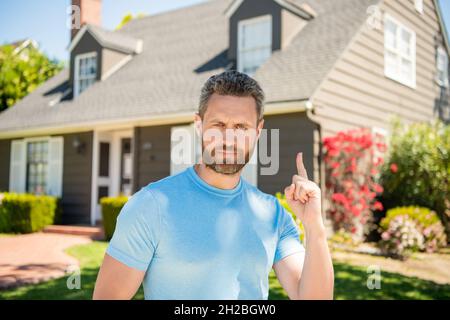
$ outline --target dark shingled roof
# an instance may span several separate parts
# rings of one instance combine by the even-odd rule
[[[0,131],[10,131],[30,128],[62,127],[70,124],[120,119],[143,116],[148,117],[180,112],[192,112],[197,109],[200,90],[204,82],[212,75],[223,71],[230,65],[227,60],[228,36],[228,20],[223,13],[233,0],[212,0],[193,6],[133,20],[116,33],[117,37],[124,36],[143,40],[143,51],[106,80],[95,83],[74,100],[66,99],[57,102],[67,87],[68,69],[63,71],[42,85],[11,108],[0,114]],[[366,19],[368,6],[375,4],[380,0],[294,0],[298,6],[305,2],[318,14],[295,37],[286,49],[274,52],[270,59],[258,69],[254,76],[260,83],[266,94],[267,102],[308,99],[322,81]]]

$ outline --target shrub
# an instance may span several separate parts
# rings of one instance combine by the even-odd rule
[[[381,200],[387,209],[396,207],[413,205],[429,208],[435,211],[441,220],[446,230],[448,239],[450,234],[450,127],[439,121],[432,123],[422,123],[403,125],[397,120],[393,126],[393,132],[390,143],[388,158],[382,169],[380,182],[384,189]]]
[[[286,200],[285,195],[280,192],[276,192],[276,197],[280,203],[292,216],[296,222],[299,227],[300,231],[300,239],[304,244],[304,228],[299,218],[297,218],[295,214],[291,209],[288,204]]]
[[[382,240],[378,242],[380,247],[384,253],[396,258],[404,259],[411,255],[411,253],[424,249],[424,238],[416,222],[407,215],[397,215],[389,223],[387,230],[382,233]]]
[[[410,206],[406,207],[400,207],[388,210],[386,217],[382,219],[380,225],[382,233],[382,237],[391,237],[385,234],[390,228],[392,221],[399,216],[406,216],[416,224],[416,227],[423,237],[423,246],[419,249],[428,252],[436,252],[439,248],[447,246],[446,236],[444,228],[437,214],[427,208],[419,207]],[[396,238],[395,235],[392,237]]]
[[[372,210],[383,210],[382,204],[375,200],[376,194],[382,192],[382,187],[376,183],[379,168],[383,161],[382,156],[386,149],[386,146],[381,135],[373,135],[369,129],[364,128],[339,133],[335,136],[324,138],[325,155],[324,159],[326,171],[326,195],[328,202],[327,214],[332,219],[334,231],[343,230],[354,235],[355,240],[360,240],[364,234],[370,232],[369,228],[372,217]]]
[[[130,198],[122,195],[117,197],[104,197],[100,199],[102,215],[103,226],[106,240],[110,240],[111,239],[115,229],[116,223],[117,218],[122,208],[128,200]]]
[[[46,226],[54,223],[55,216],[57,208],[57,198],[52,196],[44,195],[23,194],[9,193],[4,193],[1,200],[0,211],[0,232],[25,233],[40,231]]]

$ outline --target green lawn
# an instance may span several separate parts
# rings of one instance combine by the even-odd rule
[[[335,263],[335,299],[450,299],[450,285],[440,285],[433,282],[392,273],[382,272],[382,282],[380,290],[370,290],[366,288],[367,272],[364,268],[339,263]],[[108,242],[94,242],[90,244],[75,246],[68,249],[67,252],[77,258],[81,265],[81,289],[68,290],[66,284],[67,278],[65,277],[38,284],[0,292],[0,299],[91,299],[98,270]],[[272,271],[270,275],[270,290],[269,299],[288,299]],[[142,287],[134,299],[143,299]]]

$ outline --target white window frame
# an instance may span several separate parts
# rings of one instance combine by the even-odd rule
[[[437,49],[436,54],[436,66],[437,72],[436,77],[436,81],[440,86],[447,87],[449,86],[449,73],[448,69],[449,63],[449,57],[446,50],[441,46],[440,45]],[[439,68],[440,64],[440,60],[443,56],[444,62],[444,70],[440,70]],[[441,79],[439,76],[439,72],[443,72],[444,74],[445,79]]]
[[[47,183],[46,185],[48,189],[52,184],[52,179],[58,178],[56,189],[49,193],[49,189],[45,190],[45,194],[61,197],[62,193],[62,175],[63,165],[64,143],[63,136],[42,136],[40,137],[31,137],[12,141],[12,143],[18,142],[22,144],[23,152],[24,152],[19,177],[12,177],[12,169],[10,165],[10,191],[21,193],[26,193],[26,182],[28,178],[27,172],[28,154],[28,143],[37,142],[47,142],[48,146],[47,169],[48,167],[46,179]],[[61,156],[60,162],[51,158],[51,142],[59,140],[62,145],[60,157]],[[12,182],[11,179],[20,179],[21,181]],[[50,172],[52,168],[58,170],[58,172]],[[56,174],[56,176],[51,176],[51,174]]]
[[[95,57],[97,65],[96,69],[95,80],[97,79],[98,69],[98,61],[97,54],[96,50],[91,52],[76,55],[74,63],[74,95],[75,97],[79,95],[80,94],[79,89],[80,91],[79,85],[79,81],[89,79],[93,77],[86,77],[82,79],[80,79],[79,73],[80,67],[80,60]]]
[[[273,42],[273,30],[272,32],[273,26],[272,15],[269,14],[238,21],[238,25],[237,50],[237,69],[239,72],[243,72],[244,68],[242,56],[243,50],[241,47],[241,40],[243,36],[243,28],[248,25],[259,23],[263,21],[268,20],[270,23],[270,49],[272,52]]]
[[[394,18],[388,14],[385,14],[384,21],[384,73],[387,78],[391,79],[414,89],[416,88],[416,33],[411,29],[407,27]],[[386,39],[386,28],[387,20],[396,25],[397,29],[396,38],[397,48],[388,47]],[[405,31],[410,34],[411,56],[407,56],[400,51],[399,44],[401,40],[401,31]],[[412,65],[412,78],[408,79],[402,78],[401,71],[401,59],[404,59],[410,61]],[[387,62],[387,51],[395,54],[397,58],[397,72],[389,70]]]
[[[424,5],[423,0],[414,0],[414,2],[415,10],[421,14],[425,13],[424,12]]]

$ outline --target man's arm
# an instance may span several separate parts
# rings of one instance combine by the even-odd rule
[[[290,255],[279,261],[273,266],[279,280],[291,299],[333,299],[334,281],[334,273],[332,261],[326,237],[326,233],[322,218],[321,205],[321,192],[319,187],[313,182],[308,180],[306,170],[303,164],[302,154],[300,152],[297,157],[297,166],[298,174],[293,176],[293,180],[291,185],[285,189],[286,199],[290,207],[302,222],[305,230],[306,247],[303,267],[302,264],[302,257],[300,253]]]
[[[115,259],[106,253],[103,262],[98,274],[93,295],[93,300],[107,300],[120,299],[124,300],[133,298],[140,286],[145,275],[145,271],[143,271],[129,267]]]
[[[306,231],[306,235],[308,239],[305,252],[304,263],[303,260],[303,253],[296,253],[288,256],[276,263],[273,268],[280,283],[287,293],[291,300],[302,299],[333,299],[334,275],[332,261],[328,247],[325,232],[315,231],[311,230],[310,232]]]

